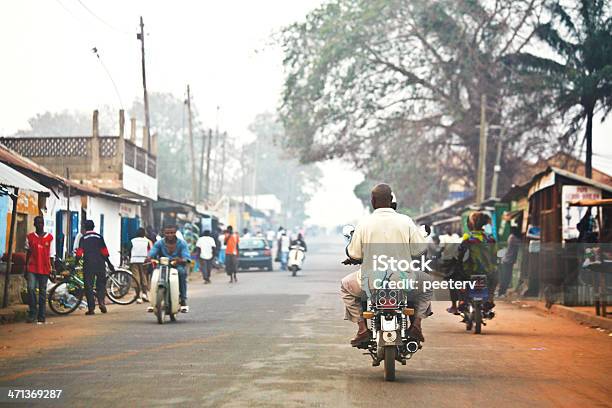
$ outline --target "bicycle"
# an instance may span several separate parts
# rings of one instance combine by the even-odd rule
[[[82,275],[82,268],[75,265],[68,264],[64,264],[64,270],[58,275],[62,278],[49,290],[48,297],[48,304],[51,310],[60,315],[66,315],[72,313],[81,305],[85,293]],[[113,303],[121,305],[128,305],[136,301],[140,295],[140,286],[130,271],[121,268],[117,268],[113,271],[106,270],[106,276],[107,280],[105,289],[106,295]],[[94,297],[96,292],[94,283]]]

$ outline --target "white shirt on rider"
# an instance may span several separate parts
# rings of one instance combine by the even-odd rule
[[[409,256],[419,256],[426,248],[426,241],[420,230],[409,216],[398,213],[391,208],[379,208],[374,210],[371,214],[363,218],[356,228],[347,249],[347,254],[353,259],[363,259],[363,245],[370,244],[407,244],[406,247],[410,252]],[[361,284],[361,272],[357,277]]]

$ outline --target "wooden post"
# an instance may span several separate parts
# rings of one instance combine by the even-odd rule
[[[205,182],[206,180],[205,198],[208,200],[210,197],[211,188],[210,190],[210,176],[211,156],[212,134],[212,132],[209,128],[206,156],[206,171]],[[215,135],[218,137],[218,130]]]
[[[137,34],[137,38],[141,43],[141,63],[142,69],[143,91],[143,97],[145,116],[145,127],[144,138],[148,147],[151,143],[150,136],[150,125],[149,104],[148,97],[146,80],[145,59],[145,46],[144,25],[142,16],[140,16],[140,33]],[[143,142],[143,146],[146,144]]]
[[[91,169],[92,175],[97,176],[99,175],[100,167],[100,146],[99,129],[98,114],[98,110],[94,110],[93,115],[92,131],[91,148]]]
[[[187,96],[188,118],[189,142],[191,165],[192,192],[192,199],[194,204],[197,204],[198,200],[197,193],[196,168],[195,154],[195,150],[193,136],[192,115],[191,104],[190,91],[190,87],[191,86],[187,85]]]
[[[478,204],[484,201],[486,192],[486,166],[487,144],[487,134],[486,111],[486,96],[484,93],[481,97],[481,109],[480,132],[479,155],[478,159],[477,182],[477,189],[476,200]]]
[[[6,272],[2,306],[4,308],[8,306],[8,293],[10,282],[10,277],[12,270],[13,265],[12,261],[14,238],[16,221],[17,217],[17,206],[19,193],[19,189],[15,187],[14,193],[11,197],[13,201],[11,220],[11,223],[9,233],[8,251],[7,254],[8,255],[7,266]]]

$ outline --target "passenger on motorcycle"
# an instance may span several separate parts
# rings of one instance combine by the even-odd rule
[[[483,212],[475,211],[469,215],[467,224],[470,232],[464,234],[462,242],[459,246],[458,253],[458,259],[463,260],[462,269],[465,278],[469,278],[474,275],[486,275],[487,279],[488,293],[489,297],[484,306],[488,310],[492,310],[494,306],[494,292],[497,285],[497,254],[496,241],[489,233],[485,232],[487,226],[492,222],[490,216]],[[461,303],[459,309],[464,305]]]
[[[187,244],[184,240],[177,238],[177,229],[176,225],[168,225],[163,228],[163,239],[157,241],[153,246],[148,255],[148,260],[155,259],[162,257],[167,257],[173,265],[178,271],[179,281],[179,296],[181,308],[181,312],[186,313],[190,310],[186,303],[187,297],[187,272],[184,265],[189,262],[190,254]]]
[[[362,262],[368,245],[391,244],[398,245],[404,248],[402,258],[409,259],[419,257],[426,248],[426,243],[423,235],[410,217],[397,213],[393,207],[393,198],[391,188],[386,184],[377,184],[371,192],[371,203],[374,211],[363,219],[357,226],[346,250],[348,258],[343,264],[357,264]],[[351,340],[351,344],[357,344],[369,338],[370,334],[362,314],[362,297],[365,293],[362,287],[362,273],[361,269],[344,277],[341,284],[341,296],[345,306],[345,320],[349,320],[359,325],[356,337]],[[421,320],[430,314],[431,290],[424,291],[420,289],[411,291],[415,306],[415,317],[408,331],[411,337],[424,341],[421,328]],[[412,271],[410,277],[420,282],[431,279],[426,272],[418,271]]]

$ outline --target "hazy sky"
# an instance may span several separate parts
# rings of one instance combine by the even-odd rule
[[[18,129],[27,128],[27,119],[38,112],[74,109],[90,111],[103,105],[122,106],[128,108],[135,97],[141,97],[140,43],[136,39],[140,14],[144,17],[146,38],[148,90],[184,95],[187,82],[191,85],[192,93],[205,126],[214,126],[216,105],[221,106],[221,127],[242,139],[251,139],[247,127],[257,113],[277,108],[282,82],[282,55],[279,49],[270,45],[270,35],[284,25],[303,18],[308,11],[320,4],[320,0],[199,1],[107,0],[102,1],[86,0],[5,0],[0,3],[0,49],[2,61],[0,80],[0,134],[10,134]],[[354,219],[362,213],[361,205],[352,193],[353,185],[361,180],[361,176],[346,166],[333,163],[323,165],[325,174],[323,187],[309,207],[313,222],[340,223]],[[609,118],[605,136],[603,127],[598,121],[596,128],[594,165],[612,172],[612,148]],[[118,97],[104,67],[108,69],[119,91]],[[98,49],[102,64],[91,51],[94,46]],[[333,206],[325,203],[345,203]]]

